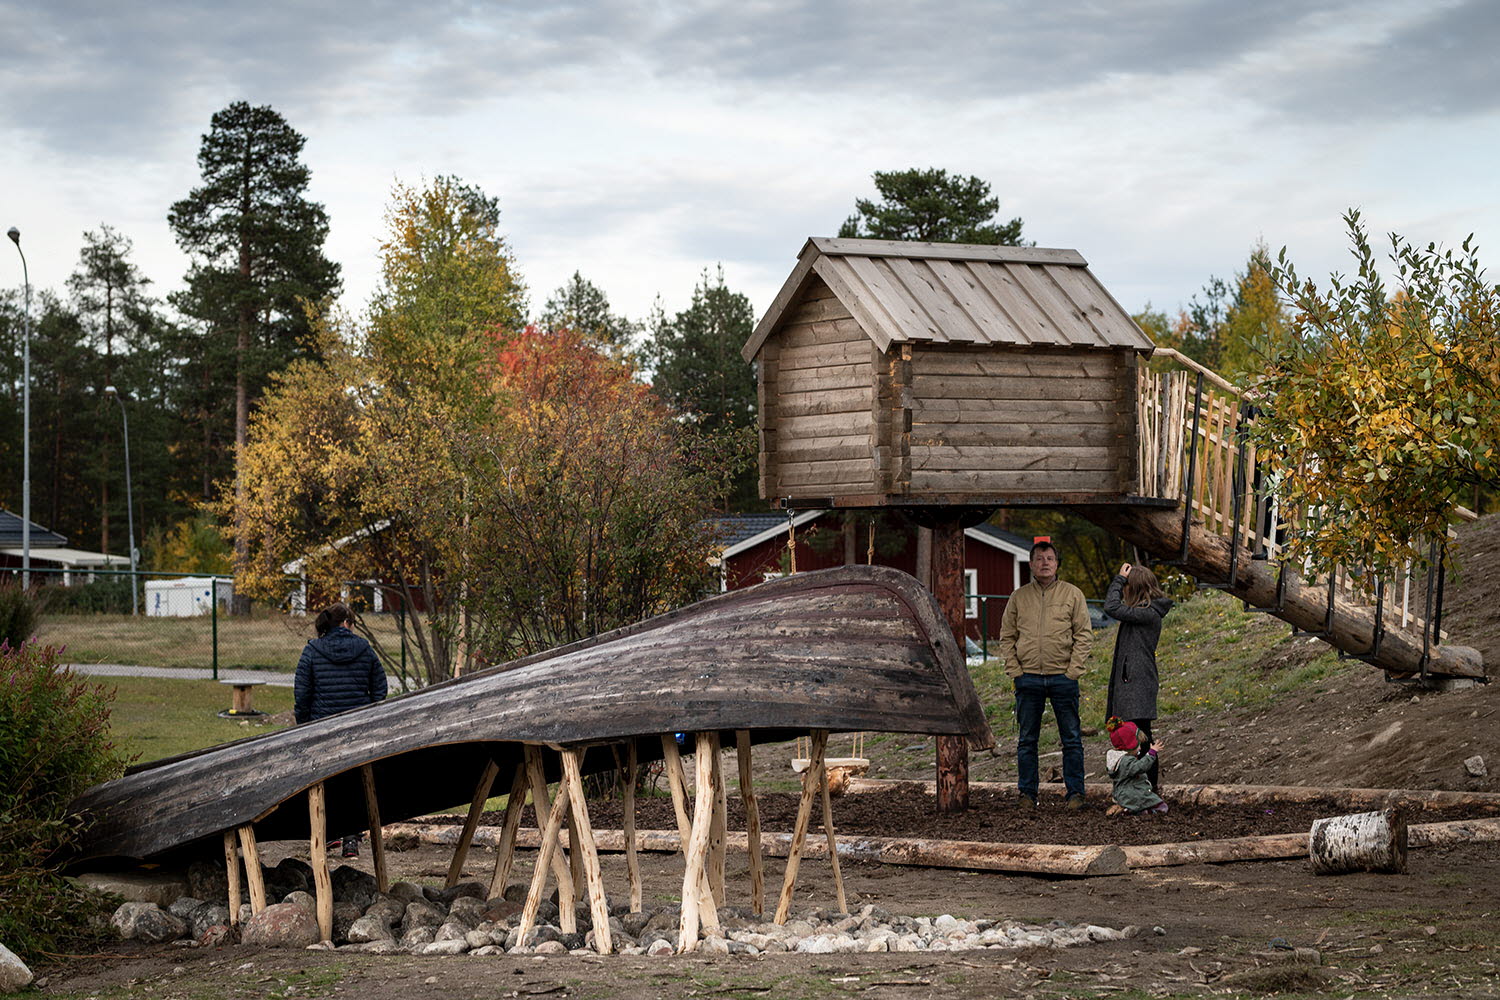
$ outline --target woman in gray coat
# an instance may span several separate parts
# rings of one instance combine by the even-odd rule
[[[1157,717],[1158,677],[1156,650],[1164,617],[1173,606],[1149,567],[1124,563],[1110,584],[1104,603],[1104,613],[1120,622],[1109,685],[1106,715],[1135,723],[1143,749],[1151,745],[1151,722]],[[1159,787],[1157,769],[1153,764],[1151,776],[1153,790]]]

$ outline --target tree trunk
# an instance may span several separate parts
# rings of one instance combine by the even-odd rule
[[[1399,808],[1388,808],[1380,811],[1353,814],[1314,820],[1309,839],[1309,856],[1314,874],[1337,874],[1358,871],[1400,873],[1406,870],[1408,839],[1405,811]]]
[[[964,531],[957,517],[946,517],[933,530],[934,591],[938,602],[952,631],[962,657],[966,648],[963,583]],[[940,813],[963,812],[969,808],[968,753],[964,737],[936,736],[936,762],[937,806]]]

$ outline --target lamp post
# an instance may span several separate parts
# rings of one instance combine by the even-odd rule
[[[24,333],[23,350],[23,472],[22,525],[23,571],[22,582],[24,591],[30,589],[30,498],[30,441],[29,428],[30,420],[29,403],[30,319],[29,315],[30,299],[29,274],[25,257],[20,245],[20,230],[13,225],[6,234],[16,246],[23,265],[24,301],[23,324]]]
[[[131,574],[130,584],[132,593],[132,615],[138,615],[137,558],[133,522],[133,498],[130,469],[129,448],[128,415],[122,397],[113,385],[107,385],[104,389],[105,395],[116,400],[119,404],[122,414],[124,445],[125,474],[127,493],[127,518],[129,541],[129,555]]]

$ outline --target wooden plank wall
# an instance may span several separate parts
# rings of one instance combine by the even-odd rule
[[[815,280],[781,328],[768,339],[761,352],[760,402],[762,409],[761,492],[766,498],[822,496],[874,490],[875,470],[872,433],[875,428],[873,342],[822,281]]]
[[[910,412],[908,493],[1021,493],[1120,492],[1133,490],[1137,473],[1135,358],[1130,351],[1118,351],[913,344],[910,385],[902,389],[903,404]]]

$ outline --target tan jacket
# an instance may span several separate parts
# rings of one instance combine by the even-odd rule
[[[1033,580],[1010,595],[1002,616],[1000,650],[1007,674],[1014,678],[1024,673],[1047,675],[1064,674],[1073,680],[1083,676],[1092,642],[1092,628],[1085,598],[1078,587],[1058,579],[1045,590]]]

